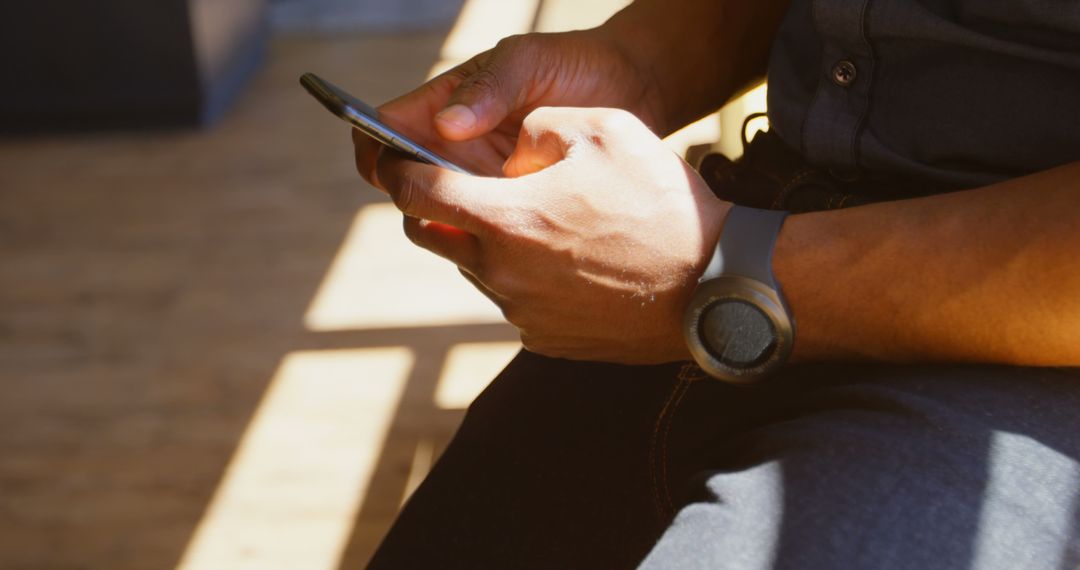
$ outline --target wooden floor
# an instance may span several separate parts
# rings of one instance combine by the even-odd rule
[[[223,123],[206,131],[87,135],[0,140],[0,569],[361,568],[405,499],[449,440],[469,400],[516,350],[516,332],[442,260],[411,247],[400,234],[400,218],[382,195],[364,183],[354,172],[348,129],[306,96],[296,82],[301,71],[316,71],[372,102],[381,102],[424,81],[428,74],[511,33],[592,25],[626,2],[619,0],[523,2],[516,16],[504,0],[470,0],[453,30],[381,35],[276,38],[263,68]],[[487,13],[488,20],[463,21]]]
[[[406,347],[416,356],[386,422],[353,515],[336,547],[341,567],[360,567],[400,505],[420,438],[442,446],[460,419],[461,409],[439,409],[432,397],[448,349],[462,342],[513,341],[517,337],[492,308],[474,309],[468,322],[455,324],[452,317],[436,325],[380,323],[320,330],[306,322],[314,304],[359,212],[384,200],[354,173],[348,129],[307,98],[295,81],[308,68],[338,78],[373,101],[382,101],[421,82],[438,59],[446,32],[384,37],[280,40],[273,44],[267,65],[224,123],[208,131],[7,140],[0,147],[0,569],[80,568],[147,569],[175,567],[188,552],[243,437],[284,359],[293,353],[392,346]],[[391,296],[378,301],[384,314],[408,300]],[[393,279],[412,280],[417,269],[406,267]],[[386,243],[403,241],[395,226]],[[267,495],[266,503],[288,498]]]

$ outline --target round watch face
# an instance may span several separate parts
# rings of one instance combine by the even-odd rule
[[[740,299],[721,299],[706,307],[699,322],[699,334],[707,350],[717,359],[724,364],[736,368],[749,368],[762,364],[772,355],[778,344],[777,331],[771,319],[759,307]]]
[[[793,345],[794,325],[777,292],[763,283],[743,276],[726,275],[700,283],[685,314],[684,332],[691,354],[704,371],[715,378],[734,383],[747,384],[758,381],[786,361]]]

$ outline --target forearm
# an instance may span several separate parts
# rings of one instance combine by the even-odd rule
[[[657,115],[664,118],[659,134],[664,135],[714,110],[737,93],[764,75],[772,40],[790,0],[765,0],[753,2],[714,0],[638,0],[611,18],[600,30],[611,37],[654,85],[661,108]]]
[[[1080,198],[1080,162],[976,190],[848,209],[791,216],[778,239],[773,267],[797,321],[796,359],[805,360],[847,358],[895,361],[965,361],[1036,365],[1080,365]]]

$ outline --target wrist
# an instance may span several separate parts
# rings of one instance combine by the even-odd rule
[[[642,85],[655,119],[653,129],[660,137],[665,136],[720,106],[731,94],[717,88],[717,79],[711,76],[717,71],[717,54],[714,44],[715,30],[693,21],[703,14],[679,14],[673,16],[671,7],[654,2],[638,2],[632,4],[596,29],[599,36],[603,38],[628,61],[642,80]]]
[[[676,2],[657,0],[637,0],[614,16],[597,30],[611,37],[650,84],[656,100],[659,119],[657,133],[663,136],[717,109],[740,91],[753,85],[763,78],[773,37],[788,6],[789,0],[768,0],[760,2],[731,2],[712,0],[688,0]]]
[[[777,239],[788,212],[734,206],[727,215],[719,241],[684,313],[683,328],[687,346],[700,367],[712,377],[731,383],[745,384],[759,381],[782,367],[791,354],[795,331],[795,324],[773,272],[772,259]]]
[[[636,15],[630,13],[633,4],[611,18],[600,26],[587,31],[593,40],[602,44],[624,62],[637,83],[632,87],[628,86],[627,91],[637,95],[634,103],[640,107],[632,110],[656,133],[661,137],[673,131],[677,126],[671,124],[661,87],[661,78],[658,74],[660,55],[663,45],[655,29],[643,24]]]
[[[773,272],[784,293],[789,307],[799,324],[799,334],[794,346],[792,361],[806,361],[832,359],[865,360],[869,357],[843,345],[843,331],[852,325],[844,320],[851,314],[860,312],[860,294],[851,288],[854,281],[850,268],[860,266],[860,257],[857,252],[860,233],[843,229],[847,226],[835,222],[834,217],[843,213],[830,211],[791,215],[777,239],[773,259]],[[825,294],[834,283],[846,283],[847,291],[839,305],[831,304],[828,299],[837,297]]]

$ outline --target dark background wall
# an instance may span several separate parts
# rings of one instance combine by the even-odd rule
[[[0,60],[4,71],[0,81],[0,131],[11,132],[162,127],[204,124],[218,117],[259,60],[266,33],[262,15],[262,0],[207,1],[203,0],[39,0],[32,2],[0,2]]]

